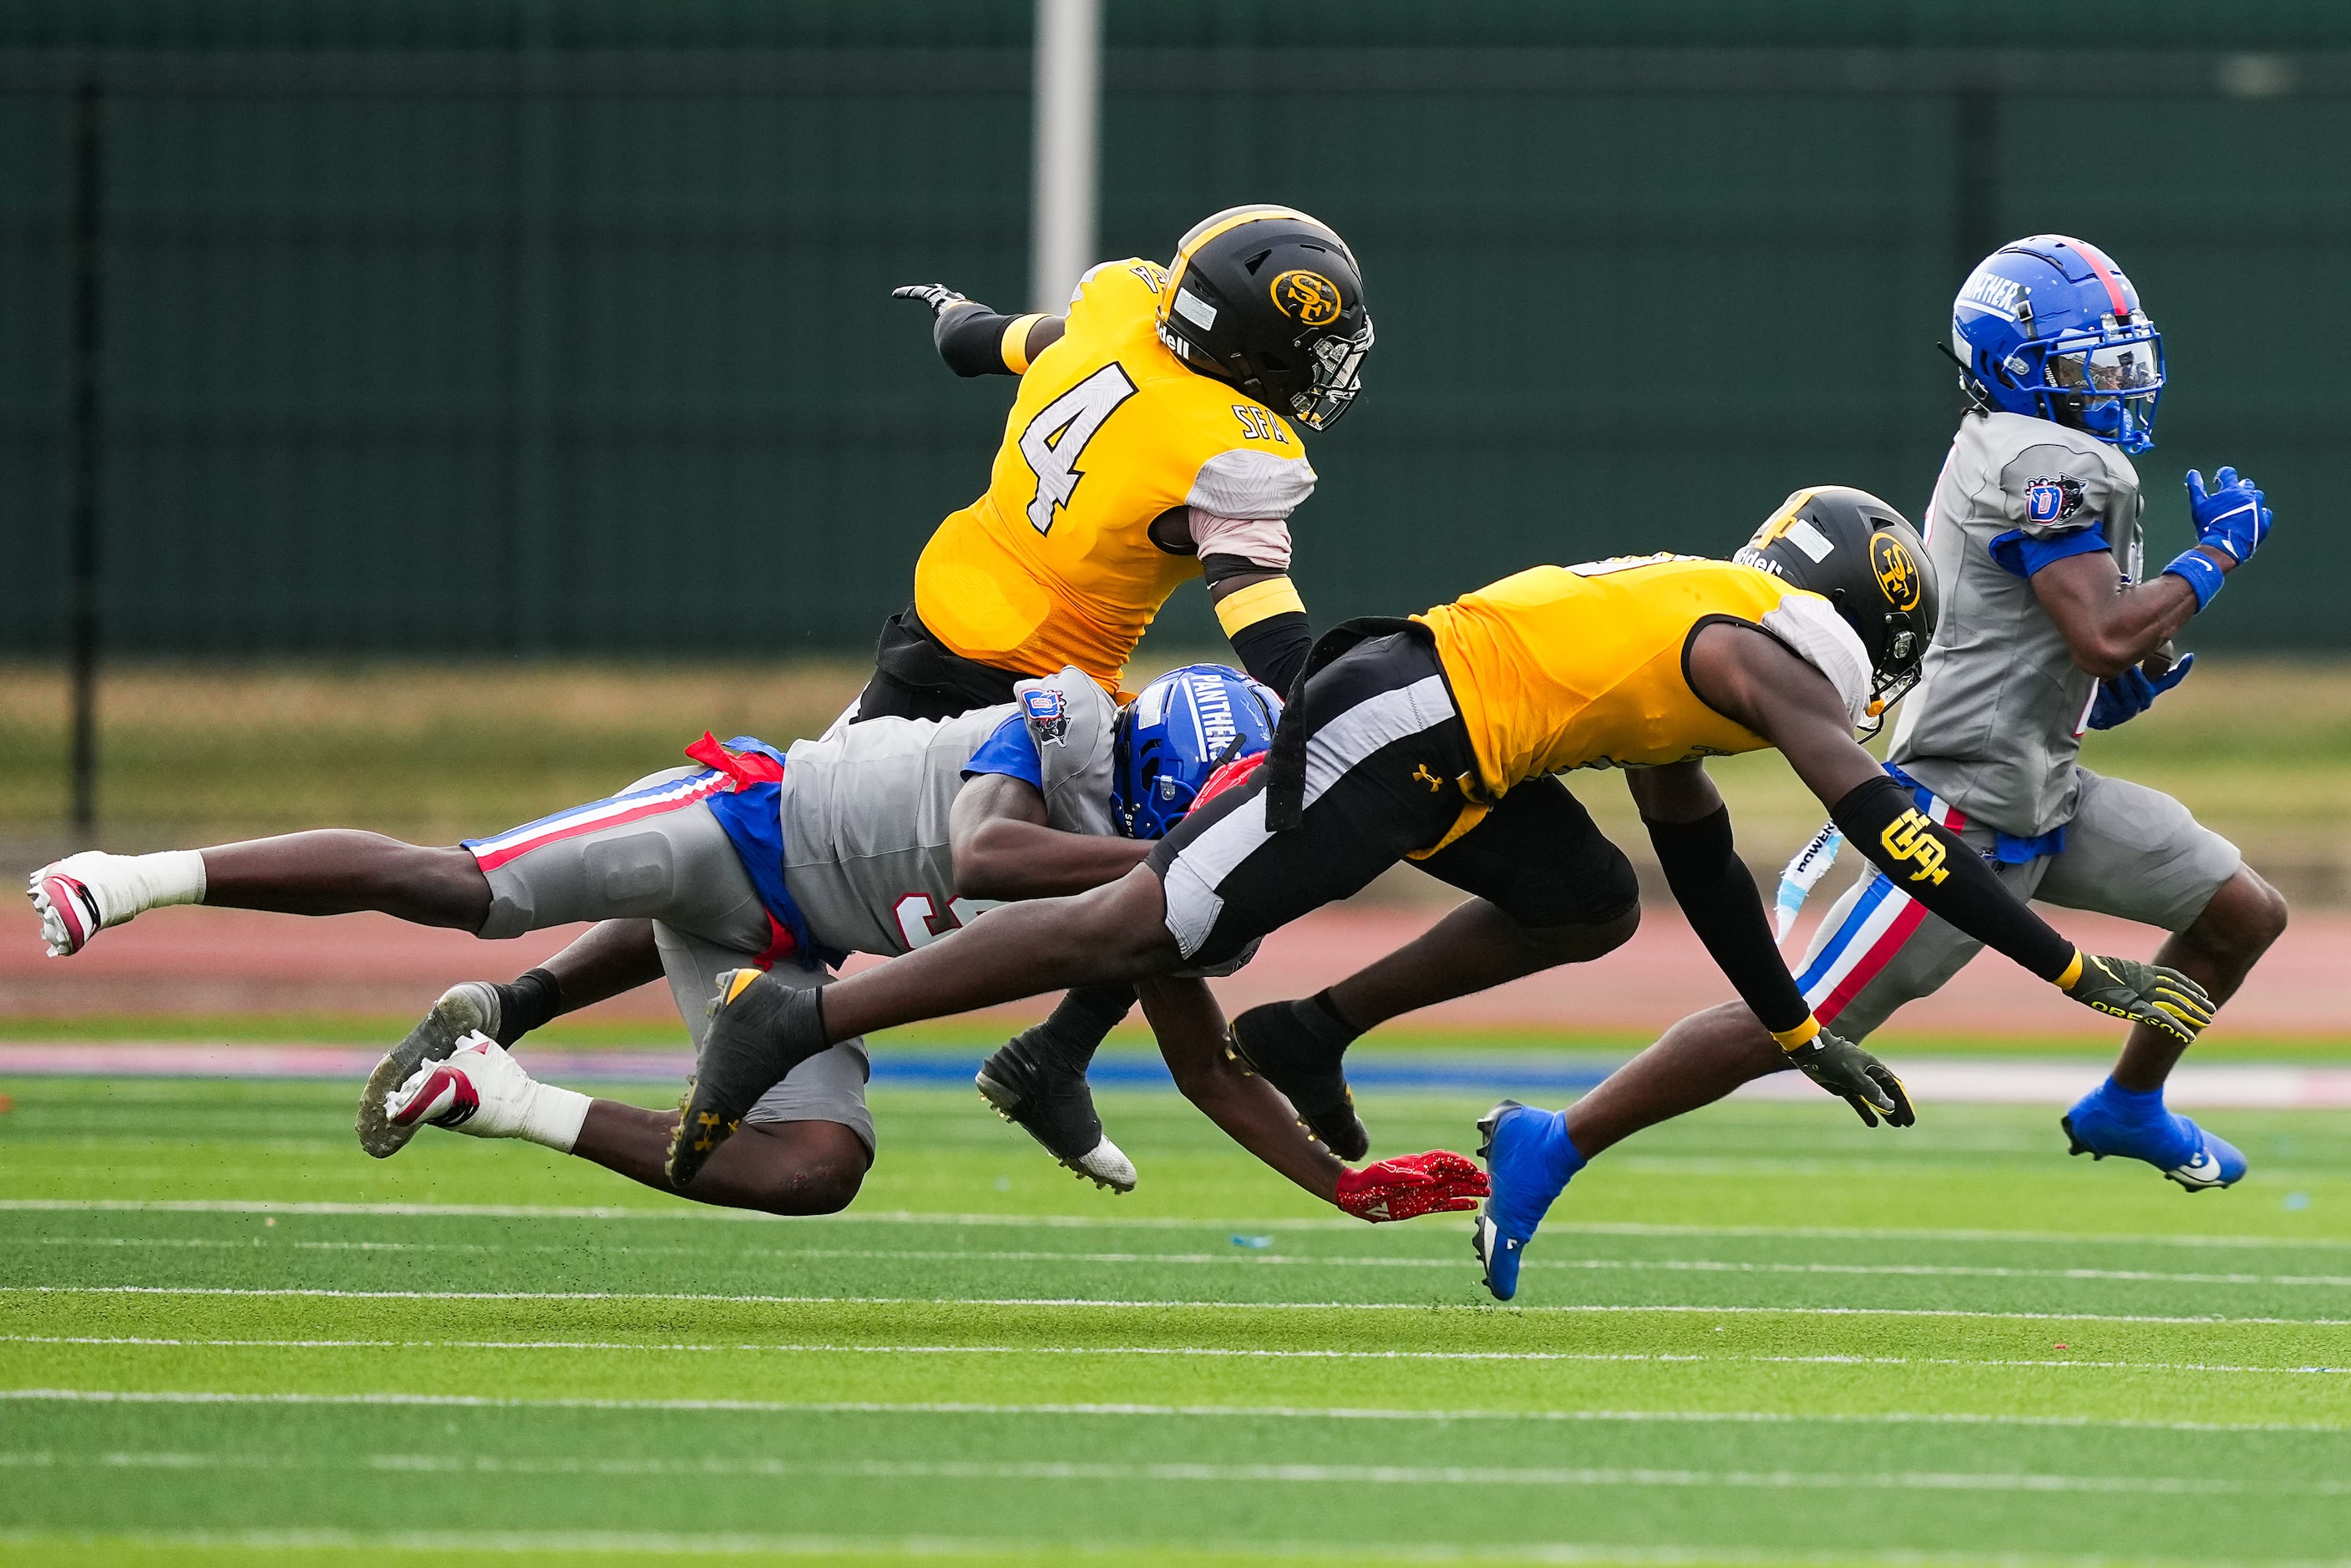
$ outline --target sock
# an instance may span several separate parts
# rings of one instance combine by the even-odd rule
[[[535,967],[512,981],[495,986],[499,1008],[497,1026],[493,1033],[499,1044],[510,1047],[524,1035],[564,1012],[559,982],[547,969]]]
[[[1028,1044],[1082,1075],[1108,1033],[1125,1017],[1136,999],[1132,985],[1104,985],[1073,989],[1065,994],[1047,1021],[1023,1033]]]
[[[1566,1129],[1565,1113],[1554,1112],[1545,1136],[1542,1150],[1548,1167],[1554,1179],[1562,1187],[1585,1167],[1587,1161],[1576,1148]]]
[[[2107,1108],[2120,1119],[2132,1122],[2145,1122],[2161,1119],[2168,1114],[2165,1106],[2162,1090],[2135,1091],[2122,1087],[2110,1077],[2101,1085],[2098,1096]]]
[[[534,1082],[515,1136],[563,1153],[570,1153],[578,1140],[591,1098],[576,1091]]]
[[[107,855],[84,867],[76,867],[78,876],[95,889],[110,926],[157,907],[203,903],[207,881],[201,850],[178,850],[129,857]]]
[[[1342,1016],[1332,999],[1331,988],[1326,988],[1293,1009],[1299,1022],[1325,1044],[1342,1051],[1364,1032],[1351,1024]]]

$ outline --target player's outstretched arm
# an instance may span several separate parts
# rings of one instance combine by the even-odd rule
[[[1673,894],[1718,966],[1795,1065],[1828,1092],[1846,1099],[1867,1126],[1874,1127],[1881,1116],[1895,1127],[1913,1126],[1916,1114],[1898,1078],[1871,1054],[1823,1030],[1782,960],[1752,875],[1737,854],[1728,808],[1699,763],[1628,772],[1626,778]]]
[[[1004,774],[982,774],[965,782],[950,812],[949,835],[958,897],[1006,900],[1057,897],[1086,891],[1123,877],[1145,858],[1153,845],[1128,838],[1071,833],[1049,827],[1045,797],[1025,780]]]
[[[1005,316],[945,285],[928,284],[893,288],[892,297],[920,302],[934,311],[934,342],[944,361],[960,377],[1023,374],[1033,358],[1064,334],[1065,317],[1038,314]]]
[[[1347,1166],[1305,1129],[1290,1102],[1261,1077],[1241,1069],[1225,1049],[1225,1019],[1208,987],[1199,980],[1165,978],[1142,981],[1136,990],[1172,1074],[1184,1095],[1240,1146],[1303,1189],[1356,1217],[1374,1222],[1475,1209],[1487,1191],[1485,1173],[1465,1157],[1443,1149],[1384,1160],[1356,1169]]]
[[[1711,706],[1776,745],[1846,835],[1901,890],[1940,917],[2096,1011],[2148,1025],[2187,1044],[2210,1021],[2212,1002],[2193,979],[2163,966],[2085,955],[2011,895],[1984,861],[1956,835],[1918,810],[1910,793],[1890,778],[1854,739],[1843,702],[1825,677],[1761,629],[1724,622],[1706,628],[1694,639],[1686,659],[1692,689]]]

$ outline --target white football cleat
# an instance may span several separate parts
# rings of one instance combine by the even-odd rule
[[[423,1063],[385,1102],[385,1117],[392,1126],[411,1129],[428,1124],[480,1137],[518,1137],[531,1092],[539,1086],[506,1050],[486,1035],[473,1032],[463,1037],[448,1058]]]
[[[129,919],[137,909],[110,911],[100,890],[110,880],[107,863],[128,858],[96,851],[84,851],[50,864],[31,874],[27,893],[41,919],[42,935],[50,957],[67,957],[82,950],[99,930]]]

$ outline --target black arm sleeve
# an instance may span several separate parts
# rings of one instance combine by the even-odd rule
[[[1811,1018],[1811,1010],[1779,954],[1753,877],[1735,852],[1729,814],[1726,806],[1694,823],[1673,824],[1644,820],[1672,893],[1714,961],[1760,1021],[1775,1034],[1795,1030]]]
[[[976,304],[947,309],[934,320],[934,342],[942,358],[957,376],[968,379],[988,374],[1008,375],[1018,374],[1004,360],[1002,347],[1003,333],[1016,317],[996,313],[990,307]]]
[[[1307,616],[1299,611],[1285,611],[1259,619],[1228,635],[1229,641],[1248,674],[1280,693],[1289,693],[1314,643]],[[1202,557],[1204,579],[1210,587],[1237,576],[1282,575],[1280,570],[1233,555],[1219,554]]]
[[[1230,638],[1231,644],[1248,674],[1278,692],[1288,692],[1313,647],[1307,616],[1290,611],[1254,623]]]
[[[1960,930],[2004,954],[2029,971],[2053,982],[2066,972],[2075,955],[2075,947],[2011,895],[1980,857],[1956,835],[1918,811],[1911,793],[1889,777],[1879,777],[1855,787],[1834,805],[1831,816],[1846,836],[1892,880],[1894,887]]]

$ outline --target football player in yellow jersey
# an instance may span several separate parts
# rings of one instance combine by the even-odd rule
[[[1304,607],[1290,578],[1289,517],[1316,483],[1298,429],[1326,430],[1353,404],[1373,335],[1359,267],[1345,243],[1324,223],[1289,208],[1261,202],[1225,210],[1193,226],[1166,266],[1139,257],[1103,263],[1085,275],[1063,315],[1002,316],[940,284],[894,290],[932,307],[938,352],[960,376],[1017,375],[1020,383],[985,493],[940,524],[918,563],[914,604],[884,624],[872,678],[846,718],[943,719],[1015,700],[1014,684],[1074,665],[1115,696],[1131,650],[1167,597],[1188,578],[1202,577],[1242,666],[1276,691],[1288,692],[1311,646]],[[1095,1047],[1134,1002],[1124,984],[1078,992],[987,1060],[977,1084],[993,1106],[1075,1169],[1102,1139],[1083,1075]],[[649,921],[610,920],[502,991],[527,1027],[662,976]]]
[[[2191,979],[2161,966],[2085,955],[2021,904],[1953,832],[1925,815],[1854,736],[1915,681],[1938,615],[1933,566],[1910,524],[1874,495],[1826,487],[1793,496],[1731,562],[1660,556],[1529,570],[1407,621],[1351,623],[1322,639],[1256,777],[1198,805],[1134,873],[1089,894],[1006,908],[915,953],[816,993],[757,978],[729,990],[706,1034],[681,1125],[723,1126],[797,1064],[841,1039],[1065,986],[1113,982],[1229,961],[1271,929],[1360,888],[1404,857],[1473,896],[1418,940],[1319,998],[1288,1005],[1290,1027],[1234,1029],[1230,1044],[1339,1154],[1366,1145],[1340,1064],[1348,1040],[1392,1012],[1611,950],[1638,924],[1632,868],[1556,776],[1581,767],[1624,767],[1677,901],[1746,1003],[1808,1075],[1856,1107],[1907,1126],[1913,1112],[1895,1076],[1867,1053],[1822,1029],[1780,958],[1755,883],[1734,852],[1729,815],[1703,767],[1704,757],[1776,747],[1859,848],[1928,909],[2092,1007],[2189,1040],[2211,1017],[2209,999]],[[1493,1192],[1477,1234],[1489,1287],[1505,1300],[1514,1292],[1520,1253],[1572,1168],[1573,1147],[1529,1111],[1531,1135],[1492,1151]],[[674,1149],[672,1180],[688,1179],[698,1158]]]
[[[995,701],[1010,680],[1073,665],[1115,693],[1129,655],[1162,605],[1185,580],[1202,576],[1240,662],[1255,679],[1287,692],[1310,647],[1303,606],[1289,579],[1290,513],[1311,493],[1316,479],[1297,429],[1325,430],[1353,403],[1374,334],[1355,260],[1334,231],[1300,212],[1263,204],[1228,209],[1193,227],[1167,267],[1140,257],[1102,263],[1084,275],[1064,316],[1002,316],[939,284],[897,290],[933,306],[938,351],[960,375],[1011,374],[1020,382],[984,494],[941,523],[917,563],[914,602],[886,626],[860,713],[906,712],[951,694]]]

